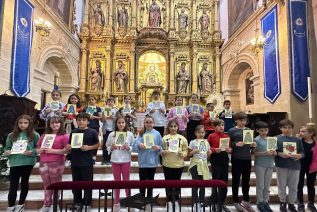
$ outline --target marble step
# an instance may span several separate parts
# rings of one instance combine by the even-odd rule
[[[112,170],[111,165],[101,165],[101,162],[96,162],[96,164],[94,166],[94,173],[99,174],[108,173],[112,173]],[[130,172],[133,173],[138,173],[139,168],[138,167],[138,162],[134,161],[132,161],[131,164]],[[38,166],[39,168],[39,163],[37,163],[34,167],[32,171],[32,174],[38,175],[39,173]],[[184,172],[187,172],[189,167],[190,161],[185,161],[184,166]],[[64,174],[71,174],[71,170],[70,166],[66,166],[65,169]],[[157,167],[157,173],[163,173],[163,169],[162,166],[158,166],[160,167]],[[251,172],[255,172],[255,168],[252,164]],[[231,163],[229,163],[229,172],[231,172]],[[209,162],[209,166],[210,168],[210,164]],[[252,163],[253,164],[253,161]]]
[[[42,180],[40,175],[31,175],[30,178],[30,190],[38,190],[43,189],[43,187]],[[102,174],[94,174],[94,180],[98,181],[101,180],[113,180],[113,175],[110,173],[104,174],[106,173]],[[256,184],[256,177],[254,172],[252,172],[250,178],[250,186],[255,186]],[[63,181],[72,181],[72,175],[70,174],[64,174],[63,177]],[[139,180],[139,176],[138,173],[131,173],[130,176],[130,180]],[[276,186],[277,185],[276,174],[277,173],[273,173],[271,184],[272,186]],[[163,173],[156,173],[155,178],[157,180],[161,180],[165,179]],[[187,173],[183,173],[182,178],[183,179],[192,179],[192,177]],[[232,182],[232,176],[230,172],[228,176],[229,180],[228,185],[231,186]],[[2,187],[0,190],[6,190],[7,188]],[[317,181],[316,184],[317,186]]]
[[[42,207],[43,203],[43,190],[30,190],[26,202],[26,209],[38,209]],[[182,205],[191,205],[191,188],[185,188],[181,190],[182,198]],[[164,206],[166,204],[165,199],[165,189],[154,189],[153,194],[155,197],[159,193],[159,202],[160,206]],[[7,191],[0,191],[0,211],[6,210],[7,205]],[[278,204],[279,200],[277,194],[277,186],[271,186],[270,191],[271,192],[270,199],[270,203]],[[71,191],[63,191],[63,204],[70,203],[72,202],[73,196]],[[249,192],[250,196],[250,201],[255,207],[256,201],[256,191],[255,187],[251,187]],[[93,194],[93,202],[92,206],[97,208],[98,204],[98,191],[94,189]],[[228,187],[227,203],[232,205],[232,194],[231,187]],[[209,198],[211,194],[211,189],[206,187],[206,198]],[[132,189],[131,192],[132,195],[138,193],[138,189]],[[307,194],[305,189],[303,193],[307,202]],[[112,202],[109,198],[107,204],[109,208]],[[124,190],[121,190],[121,197],[125,197]],[[103,208],[104,202],[103,198],[100,203]],[[241,188],[239,192],[241,193]],[[317,186],[314,187],[317,189]],[[18,194],[19,197],[19,191]]]

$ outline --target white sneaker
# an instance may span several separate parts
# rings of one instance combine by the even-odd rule
[[[170,200],[168,203],[168,210],[169,212],[173,212],[173,204]]]
[[[84,212],[91,212],[91,206],[84,206],[82,210]]]
[[[175,201],[175,211],[178,212],[179,212],[180,208],[179,203],[178,201]]]
[[[17,206],[11,206],[13,207],[8,207],[6,211],[7,212],[14,212],[15,211],[15,207]]]
[[[43,205],[43,207],[38,211],[43,212],[49,212],[51,207],[50,207]]]
[[[115,212],[119,212],[120,210],[120,203],[116,204],[114,204],[113,207],[113,211]]]
[[[17,205],[15,208],[15,212],[24,212],[24,204],[20,205]]]

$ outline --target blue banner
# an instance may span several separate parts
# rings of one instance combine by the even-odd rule
[[[277,8],[276,6],[271,10],[263,17],[261,21],[262,25],[262,32],[265,39],[265,43],[263,51],[264,83],[264,95],[266,99],[272,103],[274,103],[281,93],[280,73],[279,54],[278,30]]]
[[[27,0],[15,0],[15,6],[13,36],[12,52],[11,65],[11,83],[13,93],[17,96],[22,97],[26,96],[30,91],[30,58],[32,46],[33,30],[33,12],[34,8],[32,4]]]
[[[307,0],[289,0],[289,16],[290,48],[290,66],[291,72],[292,92],[299,100],[304,101],[307,99],[308,95],[307,77],[310,75],[308,49],[308,33],[307,22],[308,4]]]

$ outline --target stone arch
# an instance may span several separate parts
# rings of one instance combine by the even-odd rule
[[[70,79],[71,83],[68,83],[68,86],[71,87],[76,88],[78,85],[78,73],[77,75],[78,69],[77,70],[78,65],[76,64],[72,64],[72,59],[70,55],[70,54],[65,53],[65,50],[58,46],[51,46],[49,47],[44,49],[39,55],[39,59],[37,64],[38,70],[45,72],[44,67],[46,63],[50,60],[50,58],[54,61],[56,61],[61,62],[65,64],[67,68],[63,69],[68,71],[68,73],[62,73],[71,78]]]
[[[257,63],[255,59],[250,55],[252,54],[245,53],[241,53],[237,59],[236,60],[232,60],[227,67],[223,72],[223,82],[222,89],[223,91],[232,90],[229,88],[233,86],[228,85],[231,77],[231,81],[235,73],[235,71],[240,66],[244,64],[248,64],[248,65],[251,69],[253,72],[254,79],[259,77],[259,73]]]

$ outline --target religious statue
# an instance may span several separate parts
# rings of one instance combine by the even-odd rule
[[[201,31],[203,31],[208,30],[210,23],[210,19],[208,15],[206,10],[204,8],[203,13],[200,18],[199,21],[199,22],[201,26]]]
[[[183,62],[181,63],[181,67],[176,77],[177,81],[178,89],[178,93],[187,93],[187,88],[190,80],[190,76],[189,72],[184,68],[186,68],[186,64],[187,63]]]
[[[146,80],[147,84],[153,85],[157,85],[158,83],[157,75],[156,71],[156,67],[152,65],[151,67],[150,65],[150,69],[146,76]]]
[[[207,70],[208,64],[206,63],[204,63],[200,72],[199,77],[199,87],[202,93],[211,93],[212,89],[213,77],[212,73],[211,73]]]
[[[127,74],[125,70],[124,69],[123,63],[124,62],[120,61],[118,63],[118,68],[116,72],[114,74],[114,79],[116,86],[116,91],[119,92],[125,92],[126,90],[127,78]]]
[[[181,13],[179,15],[179,19],[178,17],[179,21],[179,29],[186,29],[186,28],[188,25],[188,16],[189,15],[185,14],[185,9],[181,9]]]
[[[156,2],[156,0],[152,0],[152,4],[150,5],[149,12],[149,18],[148,22],[150,27],[160,27],[161,21],[161,14],[159,5]]]
[[[95,63],[96,63],[96,67],[90,71],[90,90],[93,91],[100,91],[102,88],[102,75],[101,64],[100,60],[96,60]]]
[[[125,5],[123,5],[121,9],[118,12],[118,21],[119,27],[127,27],[128,25],[128,13],[126,7],[125,9]]]
[[[95,25],[97,25],[104,26],[105,24],[105,18],[102,10],[101,5],[102,4],[98,3],[96,9],[94,9],[94,15]]]

